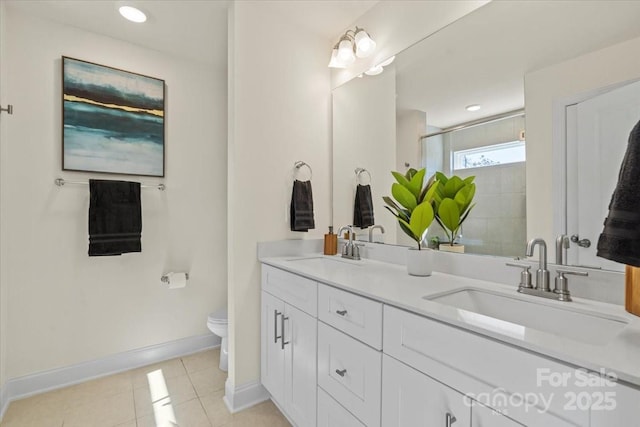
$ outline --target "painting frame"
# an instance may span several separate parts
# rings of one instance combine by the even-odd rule
[[[138,73],[62,55],[61,63],[62,75],[62,118],[61,122],[62,146],[62,170],[106,174],[159,177],[165,178],[166,152],[166,85],[165,80]]]

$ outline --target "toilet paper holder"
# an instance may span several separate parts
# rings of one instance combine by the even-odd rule
[[[169,284],[170,283],[170,279],[168,274],[165,275],[162,275],[160,280],[161,280],[162,284],[163,283]],[[185,277],[188,281],[189,279],[189,273],[185,273]]]

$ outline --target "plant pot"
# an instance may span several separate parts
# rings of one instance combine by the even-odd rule
[[[425,248],[419,250],[416,248],[409,248],[407,254],[407,271],[409,275],[418,276],[429,276],[432,274],[433,260],[433,254],[431,249]]]
[[[444,252],[463,253],[465,252],[465,246],[463,245],[457,244],[451,245],[447,243],[441,243],[439,246],[439,250]]]

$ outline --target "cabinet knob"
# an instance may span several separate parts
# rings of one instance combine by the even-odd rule
[[[341,316],[345,316],[347,314],[347,310],[336,310],[336,313]]]
[[[344,377],[347,371],[346,369],[338,370],[338,369],[335,371],[339,376]]]

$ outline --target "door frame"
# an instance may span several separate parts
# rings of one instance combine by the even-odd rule
[[[640,81],[640,78],[634,78],[580,93],[560,98],[553,101],[552,120],[552,180],[553,186],[552,195],[553,205],[555,208],[553,214],[553,235],[567,234],[567,199],[568,195],[567,182],[567,127],[568,123],[567,116],[567,108],[571,106],[598,96],[627,85]]]

